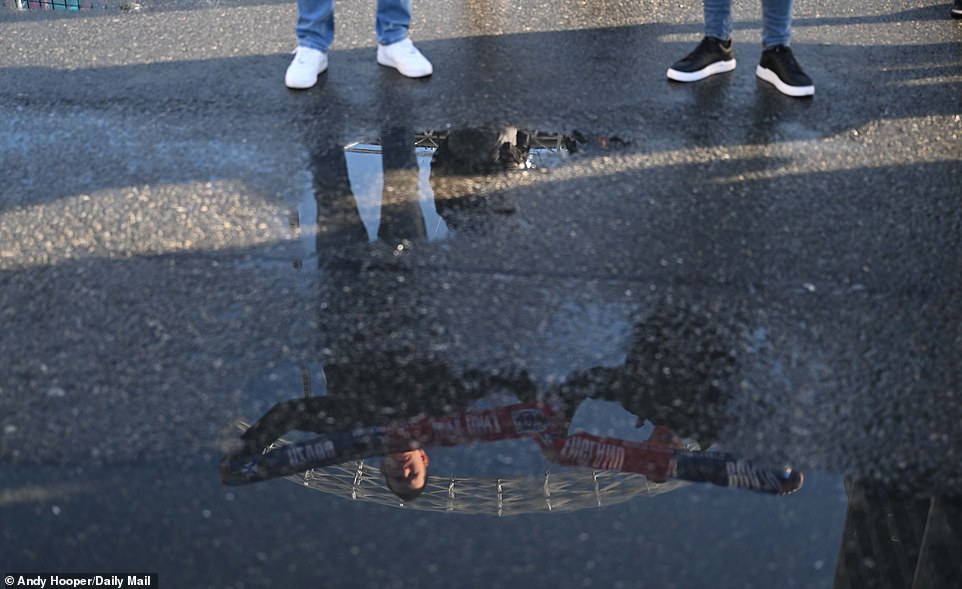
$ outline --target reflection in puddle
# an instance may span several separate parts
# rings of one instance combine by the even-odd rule
[[[107,7],[103,1],[93,0],[8,0],[3,6],[10,6],[20,10],[43,11],[80,11],[106,9]],[[126,11],[135,11],[141,8],[140,4],[132,0],[122,2],[118,2],[120,9]]]
[[[698,483],[693,489],[727,486],[774,494],[787,494],[802,487],[802,473],[787,467],[761,464],[724,451],[716,419],[727,399],[714,387],[734,374],[734,359],[727,351],[737,347],[709,323],[684,321],[654,327],[648,316],[622,366],[596,365],[536,386],[520,374],[454,375],[447,366],[415,359],[367,358],[363,365],[325,365],[321,371],[328,383],[327,395],[279,402],[244,433],[243,448],[223,461],[223,481],[238,485],[278,477],[337,497],[411,509],[504,516],[534,512],[562,512],[613,505],[639,497],[653,497]],[[313,155],[314,188],[300,215],[335,228],[316,231],[346,236],[326,211],[344,212],[324,201],[345,196],[368,242],[390,238],[442,240],[458,227],[450,219],[486,206],[478,177],[503,178],[535,168],[556,166],[581,146],[574,136],[528,133],[517,129],[469,130],[444,133],[399,133],[337,147],[335,158]],[[944,498],[879,500],[887,489],[871,482],[846,480],[849,504],[836,576],[836,587],[902,587],[913,578],[944,578],[941,571],[957,571],[958,566],[940,555],[960,553],[958,501]],[[623,413],[639,421],[615,432],[601,403],[619,403]],[[342,156],[344,182],[326,166]],[[883,565],[890,552],[899,556],[894,573]],[[446,181],[457,185],[458,190],[438,190]],[[351,344],[362,349],[366,340],[359,336]],[[940,581],[919,586],[949,586]],[[597,142],[602,149],[618,142]],[[382,312],[375,303],[370,314]]]
[[[403,502],[411,502],[416,508],[504,515],[544,510],[553,511],[614,504],[639,495],[650,496],[666,492],[692,481],[782,495],[795,492],[802,486],[802,474],[791,469],[761,467],[723,452],[701,449],[695,441],[683,439],[666,427],[650,424],[643,439],[633,440],[600,435],[572,427],[572,415],[584,399],[555,398],[550,402],[520,402],[451,414],[422,417],[379,425],[351,424],[350,413],[326,396],[280,402],[243,434],[244,452],[224,460],[222,478],[227,484],[243,484],[292,474],[307,486],[326,491],[345,483],[344,473],[354,474],[349,486],[338,491],[353,498],[391,504],[386,487]],[[540,451],[544,466],[536,477],[509,473],[481,476],[452,475],[428,477],[431,453],[437,448],[508,442],[527,439]],[[299,441],[277,439],[295,429],[326,433],[321,436]],[[381,457],[379,469],[365,463],[366,458]],[[352,463],[331,473],[325,467]],[[497,454],[503,457],[511,448],[502,445]],[[500,461],[512,465],[513,459]]]
[[[378,142],[357,142],[348,145],[345,149],[346,160],[350,185],[356,201],[359,214],[370,242],[377,240],[381,219],[382,196],[384,192],[383,149]],[[431,162],[434,150],[416,145],[415,152],[417,167],[417,203],[424,221],[425,236],[429,241],[443,238],[448,234],[447,226],[437,212],[430,182]]]
[[[328,201],[339,201],[348,189],[368,241],[439,240],[448,236],[450,228],[446,213],[484,207],[478,188],[478,177],[491,178],[503,173],[555,167],[570,155],[579,151],[616,149],[626,146],[625,142],[615,137],[590,136],[576,131],[568,134],[531,131],[506,127],[502,128],[473,128],[412,133],[403,128],[386,130],[381,137],[351,142],[341,150],[323,152],[312,155],[313,190],[298,206],[291,223],[301,236],[310,236],[320,229],[312,223]],[[492,206],[492,213],[511,215],[515,212],[511,206]],[[343,212],[347,205],[334,205]]]
[[[26,504],[49,501],[56,499],[61,500],[79,494],[92,492],[92,485],[73,483],[54,483],[55,484],[21,486],[21,487],[10,486],[0,491],[0,508],[18,504]]]
[[[474,369],[458,374],[437,360],[387,352],[358,361],[335,360],[324,367],[327,396],[296,398],[276,404],[241,435],[241,446],[221,463],[223,482],[239,485],[288,475],[313,488],[357,499],[422,509],[506,515],[536,511],[553,511],[610,505],[633,497],[657,495],[690,483],[704,483],[779,495],[792,494],[802,486],[803,474],[788,467],[758,464],[720,450],[716,444],[720,406],[726,397],[717,385],[734,369],[726,335],[688,314],[674,312],[649,316],[637,326],[624,364],[575,371],[562,379],[536,384],[527,373]],[[696,333],[678,342],[678,336],[697,326]]]

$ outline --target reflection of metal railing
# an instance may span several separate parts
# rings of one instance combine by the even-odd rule
[[[377,140],[358,142],[354,142],[344,147],[345,151],[350,153],[367,154],[381,154],[382,151],[380,143],[380,139],[375,139]]]
[[[559,150],[565,148],[565,135],[557,133],[550,133],[538,131],[526,132],[529,140],[531,149],[536,149]],[[415,146],[431,149],[437,149],[448,134],[447,132],[427,131],[415,134]]]
[[[547,133],[540,131],[531,131],[528,135],[531,149],[539,149],[556,150],[565,149],[565,136],[559,133]],[[448,135],[448,131],[425,131],[414,134],[414,146],[426,149],[438,149]],[[357,141],[346,146],[345,149],[353,153],[381,153],[376,147],[381,145],[380,137],[366,141]]]
[[[127,12],[141,11],[142,5],[136,0],[117,0],[108,5],[107,0],[3,0],[3,6],[10,6],[20,10],[43,11],[72,11],[105,10],[112,8]]]
[[[81,0],[15,0],[17,8],[23,10],[56,11],[76,11],[81,9]],[[84,8],[89,8],[91,3],[87,2]]]
[[[565,148],[565,135],[554,133],[533,132],[530,136],[530,145],[531,149],[536,149],[559,150]]]
[[[415,501],[403,502],[387,488],[378,468],[363,461],[352,461],[341,465],[311,470],[285,478],[306,487],[343,498],[415,510],[494,515],[501,517],[529,513],[568,512],[614,505],[642,497],[653,497],[689,485],[684,481],[654,482],[639,474],[614,471],[570,470],[555,473],[547,471],[540,476],[495,478],[485,477],[449,477],[429,476],[424,492]]]
[[[530,146],[534,149],[560,149],[564,147],[564,136],[557,134],[531,134],[530,139]],[[415,134],[415,147],[430,150],[437,150],[447,136],[447,132],[433,132],[429,131]],[[375,138],[370,140],[353,142],[345,146],[345,150],[354,153],[380,153],[380,138]]]
[[[518,131],[517,136],[506,143],[511,148],[516,150],[514,157],[519,159],[497,160],[502,163],[509,162],[515,167],[522,168],[540,167],[546,164],[548,159],[567,156],[575,142],[573,138],[565,134],[536,131]],[[414,147],[420,155],[431,155],[441,149],[451,132],[447,131],[422,131],[414,134]],[[380,138],[375,137],[352,142],[344,147],[347,153],[379,155],[382,153]],[[481,144],[478,149],[489,150],[493,147],[489,144]]]
[[[441,143],[446,135],[444,132],[439,132],[427,131],[415,134],[415,146],[417,147],[436,150],[440,147]]]
[[[549,463],[543,472],[526,476],[428,476],[424,490],[416,500],[403,502],[387,486],[378,466],[361,459],[319,468],[312,468],[300,473],[283,477],[301,486],[345,499],[414,510],[469,514],[486,514],[501,517],[532,513],[566,512],[605,507],[644,497],[650,498],[690,485],[688,481],[673,479],[657,482],[637,473],[562,467],[560,471],[552,471]],[[287,439],[281,438],[268,447],[265,452],[290,443]],[[689,450],[699,450],[698,443],[687,439],[684,446]],[[245,431],[251,426],[243,421],[237,421],[238,429]]]

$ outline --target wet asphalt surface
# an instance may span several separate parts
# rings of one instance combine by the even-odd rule
[[[959,547],[958,503],[962,481],[962,29],[940,2],[796,2],[794,49],[817,87],[814,99],[790,100],[755,79],[760,13],[751,1],[735,7],[737,70],[694,85],[670,84],[663,71],[700,38],[700,2],[486,3],[416,2],[412,36],[436,68],[429,80],[406,80],[374,62],[373,5],[340,5],[330,71],[308,92],[289,92],[281,83],[294,41],[292,3],[153,3],[70,14],[0,11],[0,550],[0,571],[157,572],[161,587],[229,586],[762,587],[900,586],[935,548]],[[253,422],[275,403],[312,391],[380,408],[429,406],[456,376],[472,370],[530,377],[540,398],[583,375],[654,365],[644,396],[678,432],[755,460],[791,464],[807,473],[801,492],[782,498],[700,484],[603,508],[499,517],[400,509],[337,497],[278,480],[237,488],[221,486],[216,465],[237,436],[237,421]],[[435,225],[418,220],[416,181],[392,168],[381,175],[385,193],[365,232],[353,207],[362,180],[347,177],[343,145],[479,128],[522,129],[584,138],[577,152],[530,169],[431,176]],[[859,505],[876,520],[921,503],[940,506],[889,529],[891,562],[907,562],[907,571],[882,575],[866,539],[847,561],[848,523]],[[531,470],[481,446],[456,456],[450,470],[467,476],[494,459],[513,477]],[[366,366],[343,392],[322,376],[337,366]],[[638,398],[584,385],[578,392],[638,409]],[[416,383],[408,376],[439,366],[445,377]],[[454,411],[470,406],[480,394],[451,398]],[[940,587],[946,578],[944,563],[927,586]],[[715,349],[731,361],[717,371]]]

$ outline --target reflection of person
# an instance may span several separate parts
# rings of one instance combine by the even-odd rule
[[[291,89],[305,89],[315,86],[318,76],[328,68],[328,51],[334,39],[334,0],[298,0],[298,19],[296,27],[298,42],[294,57],[286,72],[285,83]],[[377,12],[375,28],[378,43],[377,62],[381,65],[393,68],[406,77],[419,78],[432,75],[433,66],[413,44],[407,35],[411,20],[411,0],[377,0]]]
[[[288,444],[261,454],[235,454],[222,461],[222,481],[231,484],[242,484],[336,464],[353,459],[383,455],[381,470],[388,488],[403,500],[410,501],[418,497],[425,487],[430,459],[424,448],[523,438],[533,439],[547,459],[558,465],[642,474],[654,482],[663,482],[674,478],[782,495],[795,492],[802,486],[803,476],[797,470],[760,467],[726,453],[687,449],[676,434],[666,428],[656,426],[647,441],[632,441],[569,430],[570,425],[564,404],[521,403],[490,409],[469,411],[451,415],[425,416],[384,427],[375,426],[334,433],[310,440]],[[246,437],[263,429],[263,420],[244,433]],[[267,418],[281,406],[285,412],[292,406],[286,401],[268,413]],[[300,406],[316,409],[319,404],[312,400]],[[302,424],[309,414],[293,416]]]
[[[806,97],[814,94],[814,83],[797,62],[790,47],[792,12],[792,0],[762,0],[763,28],[762,40],[763,50],[756,72],[757,77],[773,85],[784,94],[795,97]],[[700,44],[690,53],[667,69],[667,78],[680,82],[694,82],[716,74],[732,71],[736,64],[731,37],[733,29],[731,0],[704,0],[703,5],[705,35]]]
[[[571,430],[570,421],[574,406],[559,398],[551,402],[525,402],[454,413],[449,412],[424,414],[379,425],[354,426],[344,431],[345,423],[356,423],[356,414],[338,416],[348,405],[327,397],[319,397],[281,402],[242,435],[246,448],[222,462],[222,478],[225,483],[242,484],[367,457],[384,456],[381,467],[387,486],[403,500],[411,501],[425,488],[430,461],[426,448],[525,438],[533,440],[547,459],[558,465],[642,474],[652,481],[663,482],[673,478],[785,495],[798,490],[802,483],[802,473],[789,469],[771,469],[718,451],[700,451],[686,447],[675,433],[665,427],[655,426],[646,441],[632,441]],[[261,454],[257,451],[282,433],[294,429],[330,432],[320,438],[288,444]],[[375,411],[374,422],[384,422],[384,416]]]

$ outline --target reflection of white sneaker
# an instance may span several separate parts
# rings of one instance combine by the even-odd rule
[[[379,45],[377,52],[377,62],[381,65],[394,68],[406,77],[415,78],[426,77],[433,73],[433,66],[414,45],[408,37],[399,42],[388,45]]]
[[[319,50],[299,45],[294,52],[294,57],[286,72],[285,83],[288,88],[295,89],[306,89],[315,85],[319,74],[323,73],[328,68],[328,59],[326,53]]]

